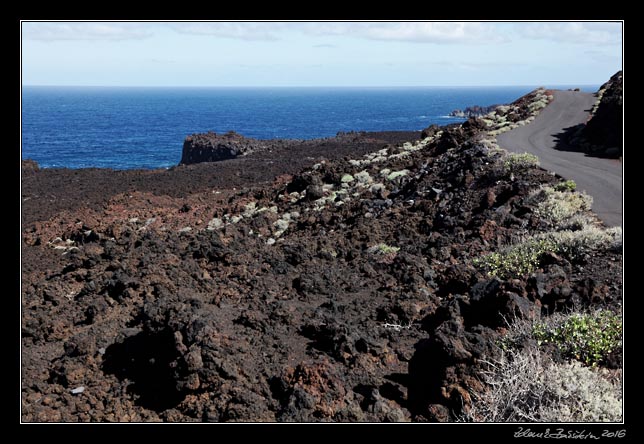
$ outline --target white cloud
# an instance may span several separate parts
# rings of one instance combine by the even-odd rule
[[[143,39],[152,36],[152,29],[145,23],[125,22],[121,23],[117,22],[23,22],[22,31],[23,38],[31,40],[53,41],[60,40],[120,40]]]
[[[179,22],[177,23],[169,23],[170,27],[177,32],[184,34],[202,35],[247,40],[277,40],[279,31],[288,28],[288,24],[284,23],[264,22]]]
[[[522,37],[532,39],[543,39],[561,42],[602,45],[610,45],[621,44],[622,34],[621,23],[612,22],[550,22],[546,23],[526,23],[516,24],[515,28]]]
[[[342,35],[366,38],[371,40],[408,41],[422,43],[497,43],[506,41],[505,37],[494,24],[475,22],[360,22],[354,23],[341,22],[337,23],[322,23],[306,24],[305,29],[310,33],[322,35]]]
[[[284,31],[320,36],[343,36],[386,41],[409,41],[423,43],[487,43],[505,41],[504,37],[500,34],[493,24],[470,22],[166,22],[166,26],[178,33],[256,41],[276,40],[284,38]],[[133,22],[24,22],[23,27],[23,35],[26,39],[51,41],[56,40],[117,40],[138,39],[150,37],[157,23]]]
[[[180,33],[202,35],[206,35],[247,40],[276,40],[282,37],[281,32],[286,31],[300,32],[311,35],[322,36],[342,36],[364,38],[372,40],[409,41],[423,43],[484,43],[501,42],[506,40],[493,24],[487,23],[465,22],[188,22],[169,24],[171,28]]]
[[[440,44],[490,44],[507,42],[514,38],[551,40],[558,42],[579,43],[595,45],[612,45],[621,43],[621,23],[612,22],[517,22],[511,23],[473,22],[170,22],[164,23],[128,22],[23,22],[23,35],[25,39],[50,41],[59,40],[120,40],[143,39],[152,36],[159,25],[164,25],[178,33],[253,41],[267,41],[287,38],[285,32],[304,34],[323,37],[340,36],[383,41],[401,41]]]

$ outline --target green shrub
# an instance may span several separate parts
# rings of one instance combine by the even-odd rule
[[[522,154],[512,153],[508,154],[505,158],[503,162],[504,169],[507,174],[513,174],[522,170],[539,165],[539,161],[538,157],[532,154],[526,152]]]
[[[403,170],[397,171],[392,172],[387,175],[387,180],[392,181],[400,177],[402,177],[406,176],[409,172],[408,170],[404,169]]]
[[[473,263],[487,269],[489,275],[496,276],[502,279],[506,279],[527,274],[533,272],[539,267],[541,258],[543,254],[554,249],[554,245],[549,240],[543,239],[539,239],[535,237],[518,244],[513,245],[499,252],[491,253],[481,258],[475,259]]]
[[[576,190],[576,184],[574,180],[566,180],[554,186],[554,190],[562,192],[568,191],[572,191]]]
[[[565,222],[569,219],[583,211],[590,210],[593,201],[592,197],[584,193],[558,191],[551,187],[544,187],[531,195],[528,200],[538,201],[534,212],[537,216],[553,225],[558,226]]]
[[[396,253],[401,249],[397,247],[390,246],[384,243],[380,243],[369,248],[368,251],[370,253],[380,255],[384,255]]]
[[[390,246],[384,243],[381,243],[368,248],[367,252],[377,256],[376,262],[382,264],[392,264],[401,248]]]
[[[614,350],[621,346],[622,328],[621,319],[611,311],[601,310],[593,314],[573,314],[562,319],[558,322],[538,322],[533,327],[533,334],[540,345],[549,343],[553,344],[566,356],[577,360],[587,365],[594,366],[605,361],[608,355]]]
[[[548,102],[547,98],[541,98],[540,100],[530,103],[528,107],[529,111],[534,112],[541,109],[546,107],[547,106],[549,102]]]
[[[611,236],[611,248],[616,249],[621,249],[623,245],[623,235],[621,227],[611,227],[606,230],[607,234]]]
[[[614,242],[621,231],[613,231],[607,230],[594,226],[588,226],[580,231],[568,231],[550,232],[539,236],[547,241],[552,247],[552,251],[563,256],[572,261],[576,260],[591,252],[605,250],[609,249]]]
[[[578,231],[562,231],[548,232],[530,237],[519,243],[506,247],[498,252],[491,253],[480,258],[474,259],[474,264],[487,270],[489,275],[498,277],[502,279],[508,279],[532,273],[541,266],[541,261],[544,254],[548,252],[559,254],[568,259],[574,261],[593,251],[606,250],[621,242],[621,230],[610,229],[606,230],[593,226],[588,226]]]
[[[579,231],[591,227],[596,226],[597,222],[597,219],[587,213],[579,213],[563,221],[558,224],[558,228],[562,230]]]
[[[355,175],[354,177],[356,181],[357,181],[359,186],[366,187],[370,185],[373,181],[373,180],[368,172],[363,170]]]

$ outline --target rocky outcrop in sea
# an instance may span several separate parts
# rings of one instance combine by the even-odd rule
[[[222,135],[212,132],[200,134],[194,134],[186,137],[183,146],[182,156],[180,164],[184,165],[205,162],[213,162],[232,159],[240,156],[244,156],[254,152],[263,151],[269,151],[277,146],[282,147],[286,144],[293,144],[297,141],[274,140],[276,141],[249,138],[241,135],[233,131],[230,131]]]
[[[481,106],[476,105],[468,107],[462,110],[458,109],[454,110],[448,114],[451,117],[466,118],[475,117],[479,117],[487,114],[495,110],[499,105]]]

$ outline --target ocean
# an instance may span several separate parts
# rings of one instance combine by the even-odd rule
[[[184,138],[189,134],[211,131],[222,133],[232,130],[249,137],[266,139],[281,138],[307,139],[333,136],[340,131],[422,130],[431,124],[443,125],[464,120],[447,116],[450,111],[474,105],[482,106],[508,103],[533,90],[535,86],[493,87],[360,88],[204,88],[64,87],[24,86],[22,90],[22,159],[33,159],[43,167],[136,169],[168,168],[179,163]],[[583,87],[583,91],[594,92],[599,85]]]

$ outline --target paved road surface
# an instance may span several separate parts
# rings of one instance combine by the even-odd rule
[[[577,189],[585,191],[594,198],[593,210],[608,226],[622,226],[622,162],[615,160],[590,157],[582,153],[556,150],[557,139],[556,135],[562,133],[565,129],[586,121],[588,114],[596,99],[592,94],[569,91],[555,91],[553,101],[530,124],[499,135],[497,139],[500,146],[510,151],[522,153],[527,151],[538,156],[541,166],[577,183]]]

